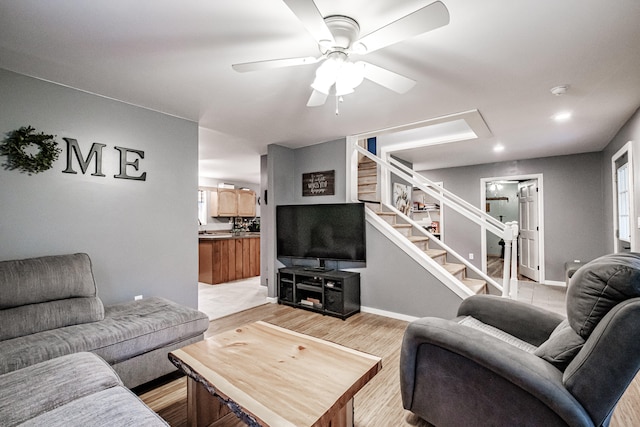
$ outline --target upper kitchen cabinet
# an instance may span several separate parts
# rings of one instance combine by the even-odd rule
[[[251,190],[243,190],[223,188],[219,188],[210,192],[210,215],[213,217],[255,217],[256,213],[256,193]]]
[[[213,217],[235,217],[238,213],[238,197],[235,189],[219,188],[210,192],[210,215]]]
[[[256,193],[251,190],[245,190],[241,189],[237,191],[237,202],[238,216],[243,217],[256,217]]]

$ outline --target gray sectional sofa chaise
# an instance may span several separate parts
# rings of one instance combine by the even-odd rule
[[[95,353],[112,366],[126,387],[131,388],[155,379],[177,369],[167,359],[168,352],[203,339],[203,334],[210,324],[207,316],[199,311],[156,297],[104,307],[98,296],[89,256],[81,253],[0,262],[0,375],[61,356],[81,352]]]
[[[142,402],[138,397],[125,387],[112,368],[103,360],[93,353],[81,352],[59,357],[15,371],[0,375],[0,425],[7,427],[21,426],[74,427],[103,427],[126,426],[145,427],[165,426],[169,425]]]

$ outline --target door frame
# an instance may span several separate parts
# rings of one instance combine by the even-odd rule
[[[544,201],[543,178],[543,173],[537,174],[529,174],[505,176],[482,178],[480,180],[480,209],[486,213],[486,187],[488,182],[503,180],[518,181],[537,180],[538,188],[538,209],[539,231],[538,258],[540,263],[539,276],[539,283],[545,283],[545,276],[544,239]],[[482,270],[486,275],[487,269],[487,250],[486,227],[481,226],[481,252]]]
[[[632,141],[627,141],[611,158],[611,173],[612,195],[613,231],[612,229],[613,239],[613,253],[618,252],[618,240],[615,233],[618,229],[618,222],[617,179],[616,161],[627,153],[627,161],[629,165],[629,200],[630,232],[630,251],[636,251],[636,227],[634,223],[636,216],[635,212],[634,189],[634,171],[632,151]],[[637,224],[640,225],[640,219]]]

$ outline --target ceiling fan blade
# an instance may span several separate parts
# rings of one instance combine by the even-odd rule
[[[364,76],[365,78],[400,94],[406,93],[409,90],[415,85],[416,81],[389,70],[374,65],[366,62],[364,62]]]
[[[242,73],[247,72],[263,70],[279,68],[310,64],[314,64],[325,58],[321,56],[317,58],[313,57],[308,57],[292,58],[260,61],[236,64],[232,64],[232,68],[236,71]]]
[[[320,106],[324,105],[328,96],[328,95],[323,93],[316,90],[313,90],[313,91],[308,101],[307,106],[310,107]]]
[[[283,0],[284,2],[303,24],[307,30],[319,44],[326,44],[330,42],[330,46],[335,42],[332,34],[326,24],[323,17],[313,0]]]
[[[355,43],[363,45],[367,53],[380,49],[443,26],[448,24],[450,20],[448,9],[442,2],[437,1],[433,3],[368,34]]]

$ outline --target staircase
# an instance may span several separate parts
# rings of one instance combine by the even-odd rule
[[[374,202],[379,201],[378,190],[378,179],[377,164],[372,160],[366,157],[358,162],[358,199],[362,201],[372,201]]]
[[[373,210],[382,219],[427,255],[439,264],[451,275],[474,293],[479,294],[487,293],[487,283],[483,280],[467,277],[466,265],[447,262],[447,251],[442,249],[430,248],[429,243],[430,238],[418,231],[414,236],[414,226],[410,224],[399,221],[396,213],[389,211],[384,211],[380,201],[378,190],[378,167],[376,162],[367,157],[363,157],[358,164],[358,197],[360,201],[366,202],[367,207]]]
[[[446,271],[476,294],[487,294],[487,283],[483,280],[467,277],[466,265],[447,262],[447,251],[442,249],[430,248],[429,243],[430,238],[419,232],[415,235],[413,234],[414,226],[410,224],[399,222],[397,213],[379,210],[374,210],[376,214],[427,255],[443,267]]]

